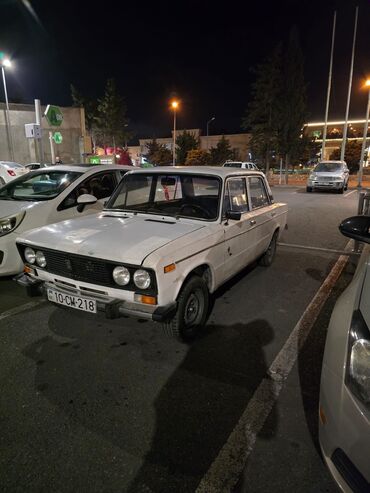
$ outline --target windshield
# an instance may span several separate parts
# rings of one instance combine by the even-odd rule
[[[325,172],[342,171],[343,167],[343,164],[339,163],[321,162],[315,167],[313,171],[316,172]]]
[[[186,217],[205,220],[216,220],[218,215],[221,181],[219,177],[202,175],[182,174],[171,173],[167,174],[136,174],[126,174],[107,205],[107,209],[114,209],[131,212],[163,215],[177,217]]]
[[[0,189],[0,200],[15,200],[34,201],[49,200],[55,198],[77,178],[83,174],[79,172],[63,171],[52,170],[48,171],[42,171],[30,172],[23,176],[10,182],[10,183]]]
[[[224,167],[233,167],[240,168],[242,167],[242,163],[238,162],[229,162],[224,164]]]

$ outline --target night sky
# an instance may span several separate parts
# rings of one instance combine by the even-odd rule
[[[357,4],[360,8],[350,117],[363,118],[366,107],[366,94],[361,89],[361,81],[370,71],[370,0],[316,1],[265,1],[223,2],[221,7],[214,2],[170,2],[106,1],[100,2],[59,0],[0,0],[0,47],[13,59],[14,67],[7,72],[9,97],[13,102],[31,102],[37,97],[45,104],[71,105],[70,82],[85,94],[95,98],[103,92],[106,79],[113,76],[127,104],[131,127],[137,137],[170,136],[173,118],[167,103],[175,95],[182,101],[177,121],[179,128],[202,128],[205,133],[207,119],[217,117],[210,127],[211,133],[232,133],[240,131],[240,125],[249,97],[253,76],[250,69],[265,58],[280,40],[285,41],[292,26],[298,26],[305,59],[305,73],[308,86],[308,108],[311,120],[322,119],[324,114],[333,13],[337,8],[337,30],[330,118],[344,118],[355,10]],[[1,89],[0,99],[4,99]]]

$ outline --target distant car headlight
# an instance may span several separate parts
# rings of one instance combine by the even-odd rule
[[[316,175],[314,174],[310,174],[309,176],[309,180],[316,180]]]
[[[150,287],[151,281],[150,274],[146,271],[142,269],[138,269],[134,274],[134,282],[136,286],[140,289],[147,289]]]
[[[15,230],[19,225],[22,221],[25,215],[25,211],[24,211],[20,213],[21,214],[0,219],[0,236],[6,235],[7,234]]]
[[[122,266],[118,266],[114,268],[113,273],[113,278],[116,283],[121,286],[123,286],[127,285],[130,281],[130,273],[128,269],[126,267]]]
[[[43,252],[39,251],[37,251],[35,255],[36,259],[36,263],[41,267],[44,268],[46,265],[47,264],[45,256]]]
[[[370,410],[370,367],[369,363],[370,359],[370,332],[360,311],[358,309],[353,315],[351,329],[349,335],[349,348],[347,366],[346,382],[347,386],[356,397]]]
[[[32,248],[28,247],[26,247],[24,252],[24,256],[27,262],[33,264],[34,264],[36,260],[36,256],[35,252]]]

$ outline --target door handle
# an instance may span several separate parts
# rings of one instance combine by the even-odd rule
[[[250,220],[250,225],[252,225],[252,226],[256,224],[256,220]]]

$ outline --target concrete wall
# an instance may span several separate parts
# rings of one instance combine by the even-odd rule
[[[61,158],[64,163],[76,163],[83,162],[82,153],[89,151],[86,149],[86,135],[84,113],[82,108],[65,107],[61,109],[63,116],[63,121],[60,127],[50,127],[44,116],[42,119],[44,158],[45,162],[51,162],[51,152],[49,138],[49,131],[53,132],[58,131],[62,134],[63,140],[62,144],[54,144],[55,154]],[[35,113],[33,105],[28,105],[10,104],[10,114],[11,128],[14,145],[14,161],[23,164],[34,161],[38,162],[39,158],[34,140],[26,138],[24,126],[27,123],[35,123]],[[0,102],[0,160],[10,160],[10,154],[7,136],[5,104]],[[41,107],[42,115],[47,107],[43,106]]]

